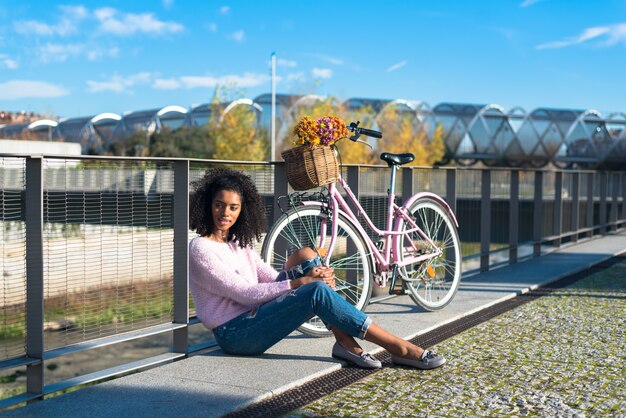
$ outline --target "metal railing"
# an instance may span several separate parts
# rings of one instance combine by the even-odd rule
[[[264,198],[270,223],[281,215],[275,198],[289,192],[283,163],[212,161],[206,160],[0,155],[0,242],[3,276],[0,291],[0,370],[25,369],[25,388],[0,401],[0,408],[37,399],[68,388],[183,358],[192,352],[215,343],[209,331],[200,332],[201,343],[191,344],[190,327],[198,323],[188,292],[188,240],[193,235],[188,229],[189,187],[210,166],[229,166],[251,174]],[[397,177],[402,199],[420,191],[431,191],[444,196],[459,218],[465,275],[488,270],[502,264],[518,262],[521,258],[537,256],[565,244],[622,229],[626,221],[626,181],[624,172],[430,168],[403,168]],[[154,337],[172,340],[166,352],[57,381],[45,378],[54,360],[82,352]],[[342,170],[351,187],[376,224],[384,225],[388,168],[381,166],[345,166]]]

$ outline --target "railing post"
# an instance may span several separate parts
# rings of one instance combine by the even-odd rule
[[[579,211],[580,199],[580,175],[577,171],[572,174],[572,202],[571,221],[572,231],[576,233],[574,233],[571,238],[572,242],[578,242],[578,234],[577,232],[580,226],[579,218],[580,209]]]
[[[44,345],[44,333],[43,329],[44,317],[44,265],[43,242],[43,159],[39,157],[27,157],[26,162],[25,213],[26,245],[26,269],[27,273],[26,292],[26,355],[31,358],[40,359],[37,363],[27,366],[26,384],[28,393],[43,395],[44,383],[44,367],[43,363]]]
[[[452,211],[456,214],[457,207],[456,190],[456,177],[457,173],[456,169],[446,169],[446,194],[445,198]]]
[[[510,194],[509,207],[509,263],[513,264],[517,262],[518,258],[519,230],[519,170],[512,170],[511,173]]]
[[[610,216],[610,230],[614,232],[617,228],[618,214],[618,206],[619,184],[619,173],[611,173],[612,183],[612,196]]]
[[[535,171],[534,188],[534,197],[533,220],[533,239],[534,243],[533,248],[533,256],[541,256],[541,249],[543,234],[542,228],[543,226],[543,171]]]
[[[626,220],[626,173],[622,173],[622,214],[621,218],[622,222]]]
[[[288,183],[286,173],[286,166],[285,162],[282,161],[278,162],[274,162],[274,199],[276,203],[273,206],[273,218],[272,222],[274,223],[282,216],[282,212],[278,206],[282,200],[280,197],[288,195]],[[284,237],[278,237],[275,244],[274,251],[278,254],[283,254],[286,260],[289,255],[288,243]],[[288,210],[288,206],[283,209]],[[272,225],[269,226],[271,229]]]
[[[287,196],[288,192],[288,183],[286,175],[286,167],[285,162],[282,161],[274,163],[274,196],[277,203],[280,196]],[[274,204],[273,209],[273,221],[275,222],[282,215],[281,211],[276,209],[278,208]]]
[[[403,167],[402,170],[402,191],[401,189],[402,202],[404,202],[413,195],[413,189],[414,185],[413,178],[413,169],[410,167]],[[348,179],[351,179],[352,175],[349,175]],[[351,190],[352,186],[349,182]]]
[[[480,272],[489,271],[489,261],[490,257],[489,253],[490,249],[491,229],[491,171],[487,169],[482,170],[481,185],[481,227],[480,231],[481,241]]]
[[[555,173],[555,198],[554,202],[553,225],[553,233],[557,238],[553,240],[553,245],[558,248],[561,244],[562,240],[561,236],[562,232],[562,221],[563,201],[562,197],[563,183],[563,174],[560,170]]]
[[[353,193],[357,199],[360,199],[360,166],[356,166],[352,165],[353,166],[348,166],[347,171],[347,177],[348,177],[347,181],[348,185]],[[404,185],[404,174],[403,176],[403,187]],[[403,190],[404,193],[404,187]]]
[[[591,229],[587,233],[587,238],[592,238],[594,234],[594,221],[593,223],[594,215],[594,196],[595,174],[596,173],[592,172],[587,175],[587,191],[588,189],[587,198],[587,209],[586,226]]]
[[[358,202],[360,199],[360,166],[348,166],[347,171],[347,183],[357,200]],[[348,283],[352,283],[356,286],[358,282],[358,275],[357,269],[348,269],[346,280],[347,278]],[[347,250],[348,254],[352,254],[356,253],[356,248],[355,243],[351,240],[347,240]]]
[[[189,291],[188,258],[189,214],[189,160],[176,160],[174,164],[173,233],[174,231],[173,248],[173,301],[174,305],[173,322],[177,324],[189,324]],[[173,331],[173,352],[188,354],[189,349],[188,326]]]
[[[599,216],[600,234],[605,235],[607,228],[607,173],[603,171],[600,174],[600,199]]]

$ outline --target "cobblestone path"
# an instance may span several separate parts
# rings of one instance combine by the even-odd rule
[[[626,341],[624,331],[626,320],[626,262],[620,262],[603,271],[597,272],[567,287],[555,291],[470,329],[432,348],[447,357],[448,363],[440,369],[425,372],[399,367],[387,367],[358,382],[291,413],[289,417],[382,417],[409,416],[413,417],[488,416],[626,416]]]

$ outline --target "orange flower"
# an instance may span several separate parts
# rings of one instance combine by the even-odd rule
[[[314,120],[308,116],[304,116],[294,128],[293,133],[297,138],[293,141],[294,145],[308,144],[313,146],[318,145],[332,145],[337,141],[348,136],[348,131],[344,122],[339,118],[335,116],[325,116],[319,119]]]

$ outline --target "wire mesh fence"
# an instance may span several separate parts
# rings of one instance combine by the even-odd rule
[[[50,349],[166,323],[172,322],[172,275],[173,253],[172,204],[173,179],[171,162],[122,161],[90,161],[86,164],[79,161],[45,159],[44,164],[44,258],[45,262],[44,297],[44,314],[46,330],[46,348]]]
[[[174,241],[181,229],[175,226],[176,210],[176,202],[180,203],[179,160],[149,159],[43,157],[41,172],[43,181],[41,198],[43,226],[40,232],[43,244],[43,348],[47,352],[97,340],[121,336],[175,323],[176,306],[186,306],[175,302],[175,258]],[[456,209],[465,271],[509,260],[509,250],[530,247],[558,246],[562,242],[624,226],[626,219],[624,173],[483,169],[460,169],[413,168],[396,172],[395,189],[398,206],[412,193],[431,192],[446,198]],[[30,277],[27,271],[26,209],[28,157],[0,156],[0,238],[2,281],[0,288],[0,369],[15,368],[14,360],[27,357],[27,294]],[[209,167],[225,167],[242,171],[252,178],[264,200],[268,227],[281,213],[278,194],[291,192],[281,175],[281,166],[273,164],[190,160],[182,182],[188,181],[189,189],[181,191],[185,197]],[[357,198],[374,225],[382,231],[386,226],[390,169],[382,166],[341,167],[344,180],[357,186]],[[379,239],[360,216],[363,227],[375,242]],[[195,315],[193,300],[188,296],[190,318]],[[313,190],[305,194],[309,198],[324,197]],[[210,330],[195,333],[211,340]],[[183,237],[192,238],[194,233],[183,229]],[[515,177],[517,193],[511,192]]]
[[[0,261],[0,270],[2,274],[2,285],[0,289],[0,300],[1,306],[0,317],[0,358],[7,359],[25,354],[26,290],[26,234],[24,220],[24,208],[23,193],[26,186],[25,175],[25,159],[5,157],[0,159],[0,247],[2,254]]]

